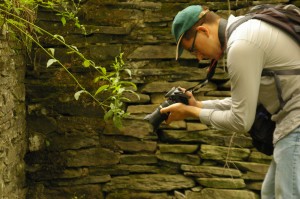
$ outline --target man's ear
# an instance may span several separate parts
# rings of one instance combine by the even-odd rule
[[[204,26],[198,26],[196,29],[197,31],[204,32],[207,37],[209,37],[209,34],[210,32],[208,28]]]

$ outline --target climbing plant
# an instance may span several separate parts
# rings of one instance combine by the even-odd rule
[[[76,46],[67,43],[62,35],[52,33],[36,25],[35,22],[37,10],[40,7],[46,8],[55,11],[60,18],[63,25],[69,23],[73,23],[75,27],[80,28],[85,35],[85,30],[84,25],[81,25],[77,15],[80,9],[80,0],[76,4],[74,0],[55,0],[51,1],[35,0],[5,0],[0,2],[0,19],[2,31],[9,35],[13,36],[21,42],[27,47],[27,51],[30,51],[32,44],[34,44],[44,51],[49,58],[46,64],[46,67],[50,67],[55,64],[63,68],[76,83],[80,89],[74,94],[75,99],[78,100],[82,94],[90,96],[105,112],[104,119],[108,120],[112,119],[115,125],[119,128],[122,124],[121,120],[129,114],[124,111],[124,101],[130,100],[124,96],[124,93],[130,92],[138,96],[135,92],[136,88],[135,84],[129,81],[122,80],[121,74],[126,74],[131,78],[131,71],[125,68],[125,65],[123,59],[123,53],[117,56],[112,63],[110,70],[96,63],[92,60],[86,58],[83,53],[80,52]],[[83,85],[55,55],[55,48],[44,48],[42,44],[39,42],[39,38],[44,36],[51,37],[65,47],[68,54],[75,54],[81,61],[82,67],[93,68],[96,74],[97,74],[94,83],[98,85],[101,80],[101,83],[98,89],[94,92],[88,91]],[[99,95],[104,92],[109,93],[108,98],[100,100]]]

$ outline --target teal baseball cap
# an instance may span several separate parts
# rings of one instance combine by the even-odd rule
[[[179,11],[177,15],[175,17],[172,24],[172,35],[175,37],[177,45],[176,52],[176,59],[177,61],[183,51],[183,48],[180,43],[183,36],[185,32],[189,30],[194,24],[206,14],[209,10],[203,10],[202,6],[198,5],[191,5],[193,6],[189,6],[181,11]]]

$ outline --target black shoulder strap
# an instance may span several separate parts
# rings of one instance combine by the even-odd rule
[[[262,76],[270,76],[274,77],[276,87],[277,91],[277,95],[280,103],[280,109],[284,109],[283,108],[286,102],[283,100],[282,95],[282,91],[279,77],[277,76],[280,75],[300,75],[300,69],[282,70],[275,70],[263,69],[261,77]]]

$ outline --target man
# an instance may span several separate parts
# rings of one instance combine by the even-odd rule
[[[229,16],[228,22],[206,8],[198,5],[188,7],[177,14],[172,25],[172,32],[177,42],[176,59],[182,54],[183,49],[187,50],[199,60],[206,59],[213,59],[218,60],[226,49],[227,53],[227,67],[231,82],[231,97],[221,100],[197,101],[190,92],[185,92],[190,96],[189,105],[177,103],[161,109],[161,113],[170,113],[166,123],[191,117],[200,118],[201,122],[219,129],[240,132],[248,132],[254,121],[257,104],[263,104],[272,115],[272,119],[276,122],[273,141],[274,147],[273,159],[262,187],[262,199],[276,198],[291,199],[300,198],[300,75],[293,75],[279,76],[280,80],[283,100],[287,103],[281,110],[273,77],[260,77],[263,69],[279,70],[300,69],[300,48],[296,41],[281,30],[260,20],[252,19],[240,25],[231,35],[226,43],[225,33],[227,28],[240,17]]]

